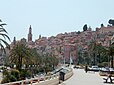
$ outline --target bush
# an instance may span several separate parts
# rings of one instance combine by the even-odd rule
[[[107,67],[108,66],[108,62],[103,62],[98,65],[100,67]]]
[[[3,81],[2,79],[1,83],[7,83],[16,81],[23,80],[27,77],[30,78],[32,74],[30,71],[24,69],[20,71],[19,71],[15,69],[10,69],[12,70],[4,70],[3,73]]]
[[[9,74],[8,70],[4,70],[3,72],[3,76],[5,76],[9,75]]]
[[[20,75],[18,70],[14,69],[12,69],[10,74],[14,76],[18,81],[20,76]]]
[[[3,85],[3,83],[7,83],[16,81],[18,80],[14,77],[16,76],[10,75],[6,75],[8,76],[5,76],[1,82]]]
[[[3,73],[3,81],[2,79],[1,83],[6,83],[13,82],[19,80],[19,71],[15,69],[10,70],[8,71],[9,70],[4,70]]]
[[[10,82],[9,78],[5,76],[2,80],[1,83],[1,84]]]
[[[21,70],[20,73],[20,79],[22,79],[22,80],[26,78],[27,77],[31,77],[31,72],[30,72],[26,70]]]
[[[17,81],[16,77],[12,75],[9,76],[10,82],[14,82]]]

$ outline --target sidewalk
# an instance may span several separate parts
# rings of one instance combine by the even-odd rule
[[[2,80],[2,73],[0,71],[0,83]]]
[[[104,83],[104,79],[103,81],[102,77],[99,76],[99,73],[90,72],[86,73],[85,72],[83,69],[73,69],[74,75],[72,77],[61,84],[59,85],[114,85],[114,84],[108,84]]]

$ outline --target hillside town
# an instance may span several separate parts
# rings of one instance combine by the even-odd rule
[[[111,75],[110,77],[106,75],[108,71],[114,72],[113,68],[114,64],[113,54],[114,50],[114,23],[108,24],[110,25],[105,26],[101,23],[101,27],[95,29],[95,31],[90,27],[88,27],[86,23],[83,27],[83,31],[79,31],[71,32],[60,33],[55,36],[45,37],[41,35],[34,41],[33,40],[33,35],[32,31],[34,28],[33,29],[31,25],[28,29],[28,36],[27,38],[23,38],[20,40],[16,40],[15,36],[13,40],[9,45],[5,42],[6,46],[3,50],[3,52],[1,49],[0,64],[1,65],[0,72],[1,72],[0,77],[0,82],[4,84],[4,83],[8,83],[9,85],[11,82],[15,83],[11,85],[15,85],[16,83],[20,85],[24,83],[27,84],[32,84],[36,83],[36,82],[40,84],[39,81],[43,81],[44,84],[49,78],[49,82],[54,82],[54,79],[50,79],[55,77],[56,81],[55,79],[57,85],[61,83],[71,77],[71,79],[78,81],[75,78],[75,76],[80,77],[82,72],[85,77],[90,76],[90,73],[87,73],[89,71],[97,72],[98,73],[94,75],[97,79],[101,81],[100,77],[103,76],[107,76],[108,78],[106,79],[102,78],[107,81],[106,82],[107,84],[109,77],[110,79],[110,83],[114,83],[111,81],[113,81],[111,77],[114,77]],[[90,79],[94,82],[94,78],[93,76],[92,78],[93,74]],[[65,83],[69,83],[72,81],[69,79],[70,80],[65,82]],[[5,33],[6,31],[2,29],[1,28],[1,32],[3,30]],[[27,79],[31,79],[29,81],[25,80]],[[72,82],[73,85],[76,83]],[[76,75],[75,74],[79,74],[78,76]],[[6,37],[9,39],[7,35]],[[83,72],[85,69],[85,73]],[[89,75],[84,74],[86,73]],[[80,83],[81,82],[76,82],[78,83]],[[108,68],[109,70],[106,69]],[[73,74],[74,71],[74,75]]]
[[[82,55],[83,54],[85,53],[83,52],[88,52],[89,46],[89,44],[93,41],[95,41],[97,43],[107,47],[110,45],[110,42],[113,38],[114,30],[114,26],[108,25],[109,26],[105,26],[101,25],[101,27],[95,29],[97,30],[93,31],[91,27],[88,27],[86,31],[81,31],[83,32],[78,31],[72,32],[66,33],[68,32],[62,33],[60,33],[55,36],[47,37],[45,37],[41,35],[39,35],[39,38],[34,41],[32,39],[33,34],[32,33],[32,29],[35,29],[31,27],[31,24],[29,28],[28,39],[24,38],[23,38],[20,40],[16,40],[16,37],[14,37],[14,39],[12,43],[11,42],[11,47],[13,47],[16,43],[21,41],[22,42],[26,44],[29,48],[33,48],[37,49],[37,52],[42,55],[42,54],[46,55],[44,54],[51,54],[55,56],[59,59],[59,63],[70,63],[70,57],[72,58],[72,62],[76,64],[78,63],[79,59],[80,51]]]
[[[113,13],[114,5],[114,0],[11,0],[9,1],[5,0],[1,0],[0,9],[1,10],[0,17],[0,85],[114,85],[114,11]]]

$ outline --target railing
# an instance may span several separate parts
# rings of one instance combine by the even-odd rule
[[[24,80],[13,82],[2,84],[0,84],[1,85],[21,85],[30,84],[34,84],[38,83],[36,84],[40,83],[50,80],[57,78],[58,78],[58,75],[56,74],[57,75],[45,76],[43,79],[38,77]]]
[[[59,74],[54,74],[56,75],[45,76],[44,79],[42,79],[38,77],[30,79],[23,80],[19,81],[13,82],[2,84],[0,84],[1,85],[55,85],[59,83]],[[65,80],[66,80],[72,76],[73,75],[73,71],[71,70],[65,74]]]

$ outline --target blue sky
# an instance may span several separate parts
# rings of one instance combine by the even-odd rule
[[[114,8],[113,3],[114,5],[114,0],[1,0],[0,9],[0,18],[1,18],[3,22],[7,23],[7,27],[6,25],[5,27],[7,30],[12,41],[15,35],[18,40],[24,37],[25,38],[27,38],[28,33],[28,29],[30,25],[32,25],[33,33],[33,40],[38,39],[38,37],[41,33],[42,36],[50,37],[48,36],[54,36],[60,33],[68,32],[81,31],[82,31],[83,26],[84,24],[88,24],[88,26],[91,26],[93,30],[94,29],[97,27],[100,27],[101,22],[102,23],[106,26],[108,24],[108,20],[110,19],[114,19]]]

